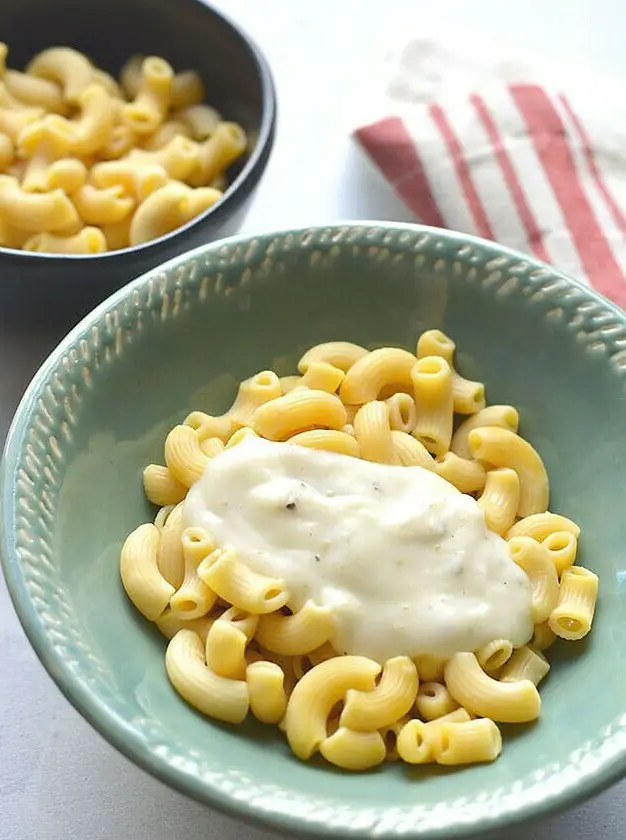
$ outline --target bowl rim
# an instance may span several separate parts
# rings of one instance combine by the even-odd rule
[[[0,560],[11,599],[21,625],[38,658],[63,695],[100,735],[141,768],[180,792],[229,816],[257,826],[261,825],[281,832],[313,837],[353,837],[376,836],[382,838],[451,839],[477,835],[489,837],[511,825],[526,823],[583,802],[626,775],[626,714],[620,718],[620,728],[612,737],[619,740],[618,749],[598,760],[593,768],[580,769],[573,782],[569,781],[547,795],[475,820],[445,824],[422,831],[417,827],[407,830],[388,825],[371,833],[329,820],[320,822],[292,812],[284,803],[279,807],[262,807],[257,797],[253,802],[222,789],[210,781],[188,773],[147,749],[141,737],[133,737],[123,720],[74,673],[61,667],[61,659],[42,628],[23,579],[14,546],[13,529],[7,527],[7,514],[14,496],[14,480],[25,431],[39,393],[65,353],[72,348],[84,331],[162,272],[171,271],[194,259],[228,246],[285,236],[302,237],[324,231],[333,232],[363,228],[384,232],[406,232],[419,235],[431,234],[460,246],[475,246],[490,253],[492,258],[508,257],[547,273],[546,281],[565,281],[565,286],[575,289],[583,305],[590,303],[626,328],[626,312],[583,283],[530,256],[488,240],[462,233],[420,224],[360,220],[281,229],[276,231],[240,234],[208,243],[177,256],[139,276],[98,305],[61,340],[37,370],[22,397],[9,428],[0,467]]]
[[[261,120],[254,149],[233,182],[229,184],[219,201],[181,226],[153,240],[121,249],[91,254],[59,254],[44,252],[35,252],[0,246],[0,258],[10,257],[18,263],[39,262],[62,264],[96,260],[113,262],[137,254],[143,255],[178,237],[185,238],[207,219],[222,220],[230,211],[232,206],[245,199],[260,178],[266,166],[273,145],[277,114],[277,100],[275,83],[269,63],[260,47],[242,26],[207,0],[193,0],[196,4],[219,20],[236,35],[240,43],[247,51],[255,66],[261,89]]]

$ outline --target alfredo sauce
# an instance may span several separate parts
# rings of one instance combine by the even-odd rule
[[[249,438],[211,460],[200,480],[190,490],[184,505],[184,525],[206,528],[219,545],[230,544],[253,570],[284,579],[294,612],[309,599],[332,610],[337,627],[333,645],[338,652],[364,655],[382,662],[394,656],[428,654],[447,657],[458,651],[474,650],[494,639],[508,639],[517,647],[532,636],[531,589],[527,575],[509,559],[505,541],[487,529],[482,511],[474,499],[463,494],[439,476],[421,468],[388,466],[299,446]]]

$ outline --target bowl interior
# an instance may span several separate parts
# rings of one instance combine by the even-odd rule
[[[88,318],[50,358],[27,393],[12,430],[3,463],[3,557],[11,591],[30,639],[64,692],[110,740],[145,767],[192,795],[230,811],[298,830],[394,835],[458,834],[485,828],[577,798],[623,773],[626,749],[623,680],[626,661],[626,530],[621,489],[626,475],[624,372],[626,331],[623,315],[582,288],[497,246],[418,228],[347,226],[232,241],[191,253],[119,293]],[[574,518],[582,527],[580,561],[601,575],[601,592],[594,630],[585,642],[551,649],[552,671],[542,687],[543,709],[539,724],[504,728],[506,745],[498,763],[454,772],[388,765],[373,773],[348,776],[318,762],[297,762],[275,730],[251,723],[234,729],[203,719],[180,700],[165,678],[162,637],[129,605],[119,581],[118,556],[125,534],[153,513],[142,495],[140,476],[146,462],[161,462],[164,434],[193,407],[217,414],[228,408],[239,380],[267,367],[282,375],[293,371],[300,352],[316,342],[339,338],[374,346],[390,344],[413,348],[418,333],[436,326],[457,340],[460,372],[485,381],[490,403],[511,403],[519,407],[522,432],[543,455],[552,481],[552,509]]]
[[[43,0],[3,0],[0,9],[0,25],[9,47],[9,66],[20,69],[39,51],[54,45],[70,46],[82,51],[96,64],[117,76],[127,60],[136,54],[164,56],[177,71],[188,69],[198,70],[205,83],[208,102],[230,119],[240,122],[248,132],[258,131],[261,119],[262,89],[259,69],[249,47],[240,34],[219,15],[199,0],[111,0],[59,0],[53,4]]]

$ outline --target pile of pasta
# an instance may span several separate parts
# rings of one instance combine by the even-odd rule
[[[121,71],[119,82],[75,49],[55,46],[36,55],[23,73],[6,67],[8,47],[0,42],[0,242],[2,246],[34,252],[92,254],[142,244],[173,231],[217,203],[227,185],[226,169],[246,151],[247,136],[239,124],[224,121],[215,109],[204,103],[205,93],[201,77],[194,71],[175,72],[165,58],[133,56]]]
[[[143,478],[147,498],[160,508],[153,523],[142,524],[126,539],[121,556],[121,578],[132,603],[167,636],[166,669],[174,688],[195,708],[216,719],[238,724],[251,711],[261,722],[279,724],[296,756],[306,760],[319,751],[329,762],[350,770],[363,770],[397,757],[411,764],[434,762],[451,765],[494,760],[503,748],[498,723],[533,721],[540,715],[541,701],[537,686],[550,670],[544,653],[557,639],[580,640],[591,628],[598,588],[597,575],[575,564],[579,529],[570,519],[548,511],[549,489],[546,471],[537,451],[518,434],[518,412],[510,405],[485,406],[485,386],[465,379],[454,370],[454,343],[438,330],[422,334],[414,354],[398,347],[369,350],[348,342],[318,344],[300,358],[298,375],[282,377],[266,370],[241,383],[233,408],[219,417],[195,411],[166,436],[163,465],[147,465]],[[183,502],[188,489],[202,476],[208,461],[252,435],[400,466],[419,466],[437,473],[463,492],[476,496],[489,528],[507,540],[511,557],[527,574],[531,584],[534,633],[529,643],[515,650],[508,639],[495,639],[478,651],[460,651],[445,662],[428,655],[394,657],[383,664],[358,655],[338,655],[332,646],[334,627],[332,612],[310,601],[293,613],[284,581],[255,573],[237,554],[236,547],[216,545],[212,535],[198,528],[184,528]]]

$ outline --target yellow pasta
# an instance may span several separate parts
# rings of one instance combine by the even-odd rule
[[[348,342],[327,342],[311,348],[298,362],[299,375],[281,377],[266,369],[241,382],[233,406],[221,416],[194,410],[165,440],[165,466],[148,464],[143,477],[146,496],[159,507],[152,523],[141,526],[126,540],[121,559],[122,579],[131,599],[169,641],[165,666],[173,686],[190,705],[219,720],[241,722],[249,710],[261,722],[279,725],[295,755],[305,761],[316,752],[340,768],[359,772],[399,758],[408,763],[451,766],[494,761],[503,749],[498,723],[524,723],[538,719],[542,703],[537,687],[551,668],[543,653],[558,638],[581,639],[591,628],[598,591],[597,575],[575,564],[579,527],[567,518],[547,511],[549,488],[544,465],[533,447],[517,435],[519,417],[510,405],[483,407],[484,386],[462,378],[454,369],[454,342],[436,329],[420,336],[416,356],[398,348],[367,349]],[[202,477],[208,462],[253,436],[403,467],[415,465],[433,472],[463,493],[475,495],[489,529],[507,540],[510,557],[526,574],[531,585],[530,607],[534,630],[529,643],[515,649],[510,638],[495,638],[472,651],[462,650],[445,659],[428,654],[392,656],[381,663],[352,653],[334,608],[308,600],[296,611],[300,591],[289,592],[291,577],[258,573],[252,549],[248,557],[201,528],[185,528],[183,504],[189,488]],[[130,179],[114,188],[94,183],[78,188],[77,207],[83,216],[81,199],[107,190],[116,197],[139,201]],[[20,235],[0,213],[0,240]],[[453,433],[453,414],[474,411]],[[134,85],[135,64],[126,69],[125,87]],[[168,183],[167,189],[191,191],[187,186]],[[304,508],[302,525],[313,533]],[[314,567],[312,551],[302,561]]]
[[[377,732],[353,731],[341,725],[335,733],[324,739],[320,745],[320,753],[331,763],[344,769],[356,771],[369,769],[382,763],[386,757],[386,747],[382,736]]]
[[[200,213],[209,208],[219,200],[221,193],[211,188],[202,188],[194,191],[182,183],[173,181],[151,193],[139,206],[132,219],[130,227],[130,244],[135,245],[161,237],[181,226]],[[189,205],[193,201],[193,208]]]
[[[472,415],[482,411],[485,407],[485,391],[483,383],[469,380],[462,377],[455,371],[453,371],[452,381],[453,403],[455,413]]]
[[[297,434],[287,440],[287,443],[325,451],[329,451],[354,457],[361,457],[361,452],[359,444],[353,436],[345,431],[340,431],[324,429],[314,429]]]
[[[119,100],[123,100],[124,96],[122,89],[118,83],[111,74],[99,68],[95,67],[92,70],[92,80],[103,87],[110,96]]]
[[[171,639],[181,630],[188,630],[197,634],[204,646],[208,633],[217,617],[210,615],[206,615],[196,619],[192,619],[188,620],[174,615],[168,608],[153,622],[166,639]]]
[[[5,173],[12,163],[15,157],[15,150],[14,145],[10,138],[5,134],[0,134],[0,172]]]
[[[425,723],[417,719],[412,719],[401,729],[397,737],[397,750],[401,759],[408,764],[423,764],[433,762],[436,743],[440,737],[441,729],[438,721]]]
[[[469,441],[469,435],[475,429],[486,426],[503,428],[516,433],[519,426],[519,414],[513,406],[505,405],[491,405],[470,416],[459,425],[452,437],[450,448],[457,456],[469,459],[473,456]]]
[[[247,427],[243,427],[232,434],[225,445],[225,449],[228,449],[240,443],[247,438],[252,437],[259,437],[251,428]]]
[[[190,174],[190,183],[195,186],[210,184],[213,179],[232,165],[245,152],[247,144],[247,135],[241,126],[233,122],[221,122],[209,138],[197,147],[196,169]]]
[[[372,690],[364,690],[349,689],[346,694],[345,704],[340,721],[340,725],[356,731],[369,731],[388,726],[409,712],[415,702],[418,689],[418,679],[417,670],[412,660],[405,656],[400,656],[388,660],[385,664],[379,684]]]
[[[309,364],[308,368],[300,380],[299,385],[305,387],[315,390],[327,391],[334,394],[340,386],[344,378],[344,373],[340,368],[325,362],[314,362]]]
[[[270,440],[285,440],[300,432],[316,427],[329,428],[339,430],[347,423],[346,412],[340,398],[326,392],[307,389],[295,389],[289,393],[267,402],[255,409],[250,420],[251,427],[260,435]]]
[[[287,705],[287,696],[284,685],[284,672],[278,664],[261,660],[248,665],[246,671],[246,680],[248,687],[250,699],[250,709],[256,718],[265,724],[278,724],[284,717]]]
[[[335,341],[316,345],[308,350],[300,359],[297,366],[300,373],[305,374],[310,366],[315,363],[326,363],[338,368],[345,373],[358,361],[368,355],[368,350],[359,345],[348,342]]]
[[[465,723],[471,720],[470,716],[465,709],[459,708],[439,719],[425,723],[416,719],[409,720],[400,730],[397,737],[397,751],[402,760],[410,764],[419,764],[430,763],[435,760],[435,753],[438,748],[442,738],[443,725],[451,723]]]
[[[174,74],[172,67],[162,58],[151,56],[144,59],[141,66],[138,89],[133,101],[125,105],[123,109],[123,117],[133,132],[139,135],[152,134],[164,121],[171,103]]]
[[[201,78],[197,72],[193,71],[183,71],[175,75],[172,83],[171,100],[172,108],[177,109],[186,108],[197,104],[203,101],[205,94],[204,86]]]
[[[46,193],[29,193],[23,190],[15,180],[6,176],[0,176],[0,214],[16,227],[26,231],[37,232],[54,232],[62,230],[79,221],[78,215],[71,201],[62,190],[56,189]]]
[[[420,685],[415,704],[417,711],[421,718],[429,721],[442,718],[459,708],[459,704],[453,699],[447,689],[443,684],[436,682],[427,682]]]
[[[452,435],[453,423],[452,373],[449,365],[442,357],[428,356],[419,360],[411,370],[411,377],[415,394],[418,419],[412,433],[425,447],[428,451],[435,455],[444,455],[449,449]]]
[[[93,225],[114,224],[119,222],[129,215],[134,207],[135,203],[131,197],[124,195],[124,190],[122,186],[118,185],[103,189],[87,184],[77,189],[72,198],[75,206],[82,220],[87,224]]]
[[[200,441],[195,430],[189,426],[182,424],[174,427],[166,438],[164,450],[166,463],[172,475],[182,484],[189,487],[201,477],[210,458],[200,447]]]
[[[225,450],[225,443],[218,437],[213,437],[200,440],[200,450],[210,459],[215,457]]]
[[[418,672],[419,678],[421,682],[439,682],[443,680],[444,673],[447,660],[442,658],[433,656],[429,654],[424,654],[414,659]]]
[[[555,531],[547,536],[543,542],[543,546],[547,549],[556,571],[559,576],[567,569],[573,565],[576,559],[577,551],[577,540],[574,535],[566,531]]]
[[[503,682],[515,682],[521,680],[529,680],[536,685],[546,676],[550,668],[549,664],[542,654],[527,646],[523,646],[514,651],[512,655],[504,666],[499,678]]]
[[[258,629],[256,633],[256,642],[268,650],[282,655],[291,656],[306,654],[318,649],[331,638],[335,630],[335,622],[331,611],[327,608],[319,606],[309,600],[303,607],[292,615],[286,616],[276,612],[262,616],[259,621]]]
[[[129,99],[133,99],[138,94],[141,82],[142,66],[144,59],[144,55],[135,54],[129,58],[122,68],[120,74],[120,81],[123,91]]]
[[[415,427],[417,420],[417,414],[414,400],[410,395],[403,392],[398,392],[384,401],[388,407],[390,426],[392,430],[408,433],[412,432]]]
[[[473,763],[494,761],[502,752],[502,739],[500,731],[493,721],[486,718],[461,723],[445,723],[440,725],[440,736],[434,743],[434,758],[437,763],[445,765],[459,765]]]
[[[502,683],[489,677],[481,668],[474,654],[462,652],[454,655],[447,664],[445,670],[445,680],[447,688],[454,699],[467,710],[483,717],[502,722],[516,723],[532,721],[540,715],[541,699],[535,686],[530,680],[522,680],[512,683]]]
[[[154,524],[157,528],[161,534],[166,523],[170,515],[176,507],[176,505],[172,504],[159,507],[154,519]]]
[[[492,674],[502,667],[511,657],[513,653],[513,646],[509,640],[503,639],[498,639],[488,643],[476,651],[476,657],[480,665],[488,674]]]
[[[222,415],[217,417],[209,415],[199,411],[193,411],[184,419],[184,424],[194,429],[200,442],[208,438],[218,437],[225,442],[228,441],[234,430],[235,426],[231,414]]]
[[[176,690],[188,703],[204,714],[216,719],[231,723],[241,723],[246,716],[249,708],[249,695],[247,683],[242,680],[234,680],[221,677],[210,670],[206,665],[204,655],[204,647],[197,633],[184,629],[178,632],[169,643],[166,653],[166,668],[169,679]]]
[[[485,520],[488,528],[501,536],[505,536],[515,521],[519,503],[520,483],[516,472],[509,468],[504,467],[491,470],[486,474],[484,490],[478,499],[478,503],[485,513]]]
[[[206,642],[206,664],[215,674],[233,679],[245,679],[247,664],[245,654],[246,647],[248,640],[245,633],[233,623],[218,619],[212,625],[207,635]]]
[[[354,418],[354,434],[360,450],[360,457],[366,460],[380,463],[397,464],[399,460],[395,452],[390,424],[389,407],[385,402],[375,400],[364,404],[357,412]]]
[[[164,168],[157,164],[124,159],[98,163],[91,169],[91,178],[95,186],[101,189],[119,186],[123,188],[125,194],[131,196],[141,203],[150,195],[168,183],[168,176]]]
[[[559,599],[559,581],[554,565],[545,546],[528,537],[513,537],[508,543],[510,558],[528,574],[532,589],[532,616],[534,624],[540,624],[549,618]]]
[[[131,216],[128,216],[127,218],[118,223],[105,225],[101,228],[106,240],[108,250],[111,251],[126,248],[130,246],[130,237],[129,233]]]
[[[143,483],[144,491],[148,499],[154,504],[162,506],[165,505],[175,505],[182,501],[186,494],[187,488],[172,475],[168,468],[160,465],[150,464],[143,470]]]
[[[87,168],[82,162],[74,158],[65,158],[53,161],[44,154],[35,154],[27,163],[22,176],[21,186],[27,192],[48,192],[52,190],[59,189],[72,196],[72,200],[75,204],[75,193],[84,185],[87,175]],[[82,222],[92,223],[83,217]]]
[[[229,548],[216,550],[202,561],[198,569],[198,575],[219,597],[242,610],[255,614],[271,613],[279,609],[287,603],[288,595],[282,580],[256,573],[238,559],[234,551]]]
[[[102,86],[97,84],[92,84],[79,94],[77,101],[80,108],[80,117],[69,126],[73,137],[71,151],[80,156],[88,156],[100,150],[107,142],[115,122],[115,108],[112,98]]]
[[[287,375],[279,378],[281,390],[282,395],[286,394],[293,390],[300,385],[302,381],[302,377],[298,375]]]
[[[199,565],[215,549],[215,544],[210,535],[198,528],[188,528],[182,531],[182,541],[184,564],[184,575],[182,583],[170,600],[170,608],[173,615],[182,618],[189,619],[198,618],[206,614],[213,606],[217,597],[216,593],[211,589],[199,575],[198,570]]]
[[[237,426],[244,426],[250,423],[254,412],[258,407],[281,396],[282,390],[279,379],[272,370],[264,370],[249,379],[242,381],[239,387],[236,399],[228,413],[230,420]]]
[[[344,403],[357,405],[376,400],[384,387],[390,385],[400,385],[409,387],[412,383],[411,372],[417,361],[414,355],[399,348],[382,348],[373,351],[355,361],[348,370],[340,389],[340,397]]]
[[[5,203],[18,209],[4,212],[0,199],[0,245],[39,252],[93,254],[139,245],[174,231],[211,208],[222,196],[229,183],[225,170],[247,150],[246,131],[236,123],[225,121],[216,110],[203,101],[205,87],[196,71],[175,72],[163,57],[134,55],[122,69],[120,82],[72,47],[52,47],[34,56],[25,73],[6,67],[6,44],[0,81],[0,172],[15,177],[15,185]],[[46,204],[25,205],[17,190],[27,193],[53,193],[59,189],[76,200],[69,206],[57,195]],[[32,232],[31,238],[18,235],[20,229]],[[163,188],[159,199],[146,200]]]
[[[157,559],[159,571],[168,582],[177,590],[182,585],[185,573],[185,561],[182,542],[183,530],[183,511],[182,504],[177,504],[169,515],[162,529]]]
[[[101,253],[106,250],[106,240],[104,234],[98,227],[86,226],[77,233],[70,236],[64,236],[47,233],[40,233],[26,239],[22,246],[24,250],[35,252],[71,254],[92,254]]]
[[[558,594],[558,603],[549,617],[549,625],[555,634],[561,638],[573,641],[583,638],[590,630],[594,615],[598,591],[598,577],[588,569],[578,566],[573,566],[563,572]]]
[[[550,534],[558,532],[566,532],[571,534],[577,539],[580,533],[580,528],[575,523],[563,516],[548,512],[542,512],[527,517],[521,520],[510,529],[507,535],[508,540],[514,537],[530,537],[538,541],[543,542]]]
[[[421,334],[417,342],[416,349],[416,355],[418,359],[431,356],[438,356],[442,358],[452,367],[456,346],[453,340],[440,330],[433,329],[425,331]]]
[[[125,541],[121,554],[121,578],[126,593],[137,609],[148,619],[153,621],[164,611],[173,593],[174,589],[160,573],[157,563],[157,555],[160,536],[156,527],[151,524],[144,524],[135,529]]]
[[[364,691],[371,691],[374,687],[374,682],[381,669],[379,664],[367,658],[358,656],[345,656],[328,660],[316,666],[305,674],[297,683],[289,699],[285,719],[285,729],[291,749],[300,759],[307,759],[317,750],[327,737],[326,726],[328,718],[334,705],[343,698],[349,689]]]
[[[187,181],[190,175],[198,165],[198,157],[199,153],[197,144],[186,136],[178,135],[160,148],[152,151],[140,149],[133,149],[128,156],[128,161],[133,164],[156,165],[160,166],[171,179],[177,179],[181,181]]]
[[[459,489],[463,493],[473,493],[481,491],[485,486],[487,474],[483,466],[478,462],[461,458],[452,452],[447,452],[442,456],[435,458],[434,469],[437,474]]]
[[[462,414],[475,414],[485,408],[485,391],[483,383],[468,380],[458,374],[453,365],[455,349],[455,344],[449,337],[439,330],[429,330],[422,334],[417,343],[416,354],[419,360],[430,356],[439,357],[445,360],[451,369],[454,412]]]
[[[154,151],[159,150],[167,145],[174,139],[179,136],[191,138],[191,131],[186,124],[177,119],[170,119],[159,126],[155,132],[144,139],[142,144],[142,148],[148,151]]]
[[[522,517],[546,511],[549,499],[549,480],[542,460],[534,448],[526,441],[507,429],[495,427],[481,427],[471,431],[469,435],[470,448],[474,457],[484,462],[497,467],[509,467],[517,473],[520,484],[520,494],[517,514]]]
[[[43,108],[47,111],[64,115],[68,112],[61,89],[55,82],[30,74],[7,69],[2,78],[8,92],[19,101],[25,105]]]
[[[435,461],[422,443],[407,433],[395,430],[391,430],[391,435],[394,452],[400,464],[404,466],[419,466],[430,471],[435,471]]]
[[[80,96],[93,82],[93,67],[86,57],[81,53],[73,49],[65,47],[54,47],[43,51],[33,58],[26,68],[26,72],[30,75],[56,82],[62,87],[64,100],[73,105],[78,104]]]
[[[223,122],[222,118],[218,111],[210,106],[202,103],[188,106],[180,109],[174,112],[173,117],[189,130],[190,134],[195,140],[200,141],[205,140],[214,134],[219,124]]]
[[[529,645],[534,649],[539,652],[546,650],[553,645],[557,638],[555,632],[550,628],[548,620],[540,624],[535,625],[533,635]]]

